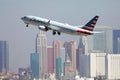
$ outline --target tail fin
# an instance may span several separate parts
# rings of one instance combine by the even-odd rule
[[[100,16],[96,16],[94,17],[86,24],[84,24],[86,25],[82,27],[82,29],[89,30],[89,31],[93,31],[93,29],[94,29],[96,24],[99,17]]]

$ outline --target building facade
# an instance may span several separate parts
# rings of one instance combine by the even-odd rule
[[[113,53],[113,45],[112,47],[113,43],[113,31],[111,30],[114,30],[110,27],[103,27],[101,26],[100,28],[96,28],[97,31],[102,31],[102,33],[91,35],[93,36],[88,36],[87,39],[88,47],[88,51],[89,53],[94,52],[98,52],[109,53]]]
[[[48,74],[47,70],[48,71],[47,67],[48,69],[47,64],[47,40],[45,32],[40,30],[40,31],[37,36],[36,41],[36,53],[39,53],[39,57],[40,55],[39,59],[40,63],[39,66],[40,74],[40,78],[44,79],[43,78]]]
[[[90,77],[88,78],[96,77],[96,56],[93,54],[85,55],[87,54],[81,54],[80,57],[80,76],[83,77]]]
[[[83,54],[87,53],[85,51],[85,47],[86,45],[84,44],[87,44],[86,40],[83,39],[83,37],[80,37],[79,43],[78,46],[77,53]]]
[[[64,79],[67,80],[69,80],[73,78],[74,77],[74,73],[72,69],[72,64],[67,54],[66,56],[66,60],[64,64],[64,72],[63,76],[64,74]]]
[[[57,79],[61,79],[62,69],[62,59],[61,58],[57,58],[56,61],[56,77]]]
[[[48,65],[48,72],[49,74],[53,74],[54,72],[54,58],[53,47],[52,46],[48,46],[47,49],[47,53],[48,57],[47,55],[48,59],[47,57],[48,63],[47,61]]]
[[[54,59],[54,73],[56,73],[56,59],[60,57],[60,50],[62,47],[62,42],[59,40],[54,40],[53,43],[53,47]]]
[[[39,67],[40,66],[39,63],[40,65],[39,57],[40,57],[38,53],[32,53],[30,58],[30,62],[32,74],[32,78],[40,79],[39,78],[40,72],[39,68],[40,69]]]
[[[120,54],[120,36],[118,39],[118,54]]]
[[[83,43],[83,37],[80,37],[80,38],[77,50],[76,51],[76,67],[78,72],[80,72],[80,56],[81,54],[85,54],[85,45],[84,44],[86,41]],[[87,43],[86,42],[86,44],[87,44]]]
[[[4,71],[6,72],[9,71],[9,49],[8,42],[6,41],[0,41],[0,73]]]
[[[80,69],[79,73],[80,71],[80,76],[83,77],[88,77],[92,78],[97,77],[105,77],[105,61],[106,53],[92,53],[88,54],[81,54],[80,57]]]
[[[75,75],[76,71],[76,42],[72,41],[68,42],[65,42],[64,45],[66,53],[68,56],[72,64],[72,70],[74,73]]]
[[[120,54],[108,54],[106,57],[106,63],[105,61],[106,67],[105,71],[106,69],[106,79],[111,80],[119,80],[120,78]]]
[[[116,54],[120,54],[120,51],[119,53],[120,47],[119,48],[120,44],[120,42],[119,44],[120,40],[119,42],[120,36],[120,30],[113,30],[113,53]]]

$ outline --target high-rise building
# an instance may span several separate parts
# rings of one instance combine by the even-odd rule
[[[119,44],[120,32],[120,30],[113,30],[113,53],[116,54],[120,54],[119,52],[118,52],[120,48],[118,48]]]
[[[95,54],[96,56],[96,76],[106,77],[105,76],[105,61],[106,53],[92,53],[90,54]],[[102,66],[101,67],[101,65],[102,65]]]
[[[64,44],[65,52],[66,53],[65,56],[65,62],[67,59],[68,56],[71,62],[70,54],[70,51],[69,42],[65,42]]]
[[[87,41],[84,37],[80,37],[80,38],[77,50],[76,51],[76,66],[78,73],[80,70],[80,55],[83,54],[87,53],[88,50],[84,48],[88,47],[87,46]]]
[[[69,58],[68,53],[66,56],[66,60],[64,64],[64,79],[67,80],[72,79],[74,77],[74,73],[72,69],[72,64]]]
[[[40,30],[40,31],[37,36],[36,43],[36,53],[39,53],[40,58],[39,56],[40,65],[39,63],[40,76],[42,79],[46,76],[48,72],[46,71],[48,71],[47,66],[47,41],[45,32]]]
[[[60,57],[62,60],[62,75],[64,73],[64,69],[65,57],[65,48],[61,48],[60,51]]]
[[[56,59],[60,57],[60,50],[62,47],[62,42],[59,40],[54,40],[53,43],[53,47],[54,59],[54,73],[56,73]]]
[[[65,42],[64,45],[66,52],[66,53],[69,57],[71,62],[72,62],[72,68],[75,75],[76,69],[76,42],[72,41],[68,42]]]
[[[88,49],[89,53],[94,52],[102,52],[109,53],[113,53],[113,48],[112,43],[113,45],[113,38],[112,40],[113,36],[112,38],[113,34],[112,36],[113,32],[111,27],[102,27],[100,28],[96,28],[96,30],[101,31],[102,31],[102,33],[91,35],[93,36],[89,36],[87,37],[88,45]]]
[[[37,53],[32,53],[30,58],[30,62],[32,73],[32,78],[36,78],[39,79],[40,70],[38,69],[40,69],[39,66],[40,66],[39,63],[40,65],[39,54]]]
[[[80,69],[79,73],[80,71],[80,76],[83,77],[90,77],[90,78],[94,77],[98,77],[99,76],[104,77],[105,75],[105,61],[106,53],[91,53],[89,54],[81,54],[80,57]]]
[[[77,51],[79,52],[77,53],[84,54],[85,54],[85,46],[83,42],[83,37],[80,37],[80,38]],[[86,44],[87,44],[87,43],[86,42]]]
[[[82,36],[82,41],[84,49],[84,54],[88,54],[88,48],[87,37],[86,36]]]
[[[48,59],[47,57],[48,61],[48,73],[52,73],[50,74],[54,73],[54,58],[53,47],[52,46],[48,46],[47,49],[47,53],[48,57],[47,55]]]
[[[105,66],[106,64],[106,70],[105,68],[106,72],[106,79],[109,80],[119,80],[120,78],[120,54],[108,54],[106,57]]]
[[[118,39],[118,54],[120,54],[120,36]]]
[[[62,59],[61,58],[57,58],[56,61],[56,78],[59,79],[61,78],[62,70]]]
[[[0,74],[3,70],[8,71],[9,69],[9,53],[8,42],[6,41],[0,41]]]
[[[62,63],[66,62],[65,61],[65,48],[61,48],[60,51],[60,56],[62,59]]]
[[[81,56],[80,52],[81,52],[80,48],[76,50],[76,68],[79,73],[80,70],[80,54]]]
[[[80,57],[80,76],[83,77],[91,77],[89,78],[93,77],[96,77],[96,59],[94,54],[87,55],[85,54],[81,54]]]

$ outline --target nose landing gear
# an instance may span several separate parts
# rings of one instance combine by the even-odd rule
[[[26,24],[26,28],[27,27],[30,25]]]

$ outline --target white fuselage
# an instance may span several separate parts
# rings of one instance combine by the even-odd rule
[[[67,24],[62,23],[51,20],[46,19],[38,17],[32,16],[24,16],[26,17],[22,17],[22,21],[23,20],[25,24],[30,24],[40,27],[40,26],[44,26],[48,28],[49,30],[58,31],[56,32],[61,32],[74,35],[82,35],[86,36],[87,35],[91,35],[92,33],[91,34],[92,31],[85,30],[79,27],[74,26]]]

